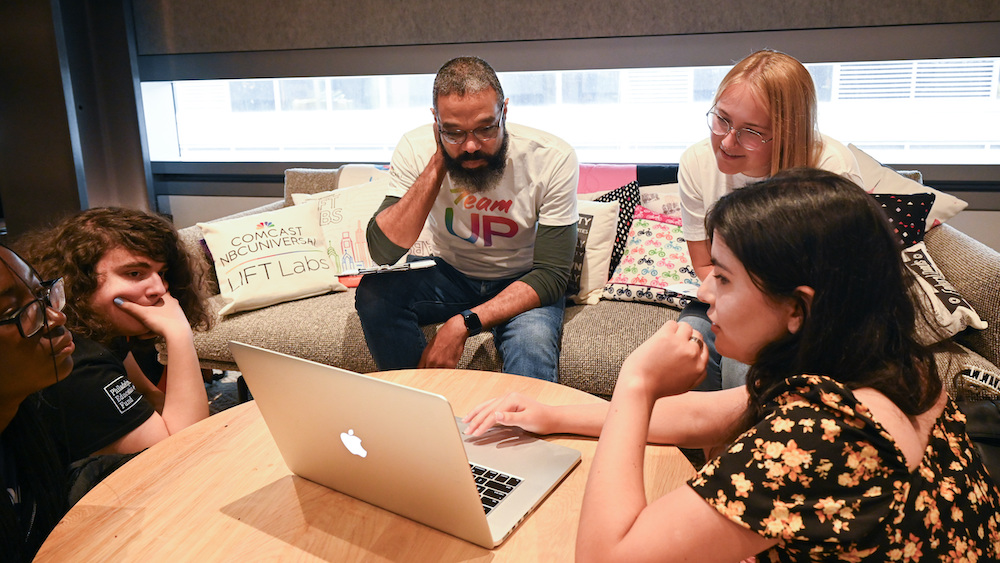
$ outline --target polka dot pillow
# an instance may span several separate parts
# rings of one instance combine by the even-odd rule
[[[689,284],[697,286],[700,282],[695,274],[682,233],[680,217],[659,214],[639,205],[635,209],[624,254],[604,290],[603,299],[646,302],[683,308],[691,299],[666,288],[676,284]]]
[[[604,202],[619,202],[619,217],[614,246],[613,244],[608,277],[612,276],[624,252],[635,209],[641,200],[639,185],[634,181],[628,184],[597,197],[593,201]]]
[[[936,266],[923,241],[927,219],[935,200],[935,195],[926,193],[906,194],[877,194],[871,194],[881,206],[901,245],[904,265],[910,270],[921,295],[920,304],[928,314],[918,316],[918,332],[924,342],[931,343],[950,337],[968,328],[984,329],[988,326],[968,302],[944,276]]]
[[[935,198],[934,194],[924,193],[916,194],[872,194],[876,201],[880,204],[902,247],[906,248],[923,241],[927,218],[933,205]]]

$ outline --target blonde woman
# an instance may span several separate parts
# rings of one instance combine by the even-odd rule
[[[858,163],[849,149],[837,141],[820,133],[817,128],[817,99],[812,79],[806,68],[794,57],[772,50],[761,50],[750,55],[735,65],[721,81],[706,117],[711,136],[686,149],[680,160],[679,179],[684,234],[696,274],[703,282],[711,267],[708,238],[704,228],[706,213],[721,197],[752,182],[772,176],[781,170],[796,167],[809,167],[822,169],[842,175],[862,187]],[[740,386],[743,382],[745,366],[728,360],[723,364],[716,350],[705,303],[693,302],[681,313],[680,319],[701,333],[710,352],[708,375],[698,389],[710,390]]]

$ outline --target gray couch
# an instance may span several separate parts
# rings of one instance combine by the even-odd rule
[[[364,373],[374,371],[376,367],[368,351],[354,305],[354,294],[352,290],[288,302],[219,319],[209,331],[195,334],[195,344],[203,368],[237,370],[227,344],[229,340],[237,340]],[[603,397],[610,397],[621,364],[627,355],[665,322],[678,316],[679,310],[659,305],[603,300],[594,305],[571,305],[566,308],[560,359],[560,383]],[[1000,374],[1000,294],[1000,254],[945,224],[930,230],[925,239],[930,253],[946,277],[990,325],[985,331],[967,330],[942,347],[938,361],[950,383],[960,370],[970,366]],[[247,215],[291,205],[291,192],[313,193],[336,188],[343,170],[319,170],[291,169],[285,175],[285,200],[240,214]],[[459,367],[499,372],[501,363],[489,332],[469,339]],[[181,229],[182,240],[195,256],[200,257],[208,272],[212,270],[201,244],[201,231],[197,226]],[[216,286],[210,280],[213,307],[221,307]],[[950,384],[953,392],[964,393]],[[972,387],[972,395],[981,393]]]

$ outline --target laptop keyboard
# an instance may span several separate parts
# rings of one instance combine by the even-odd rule
[[[521,479],[484,467],[469,463],[473,474],[485,513],[488,514],[521,483]]]

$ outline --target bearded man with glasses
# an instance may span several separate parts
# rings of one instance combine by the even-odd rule
[[[434,122],[405,134],[392,156],[389,193],[368,226],[367,238],[373,259],[380,264],[393,264],[406,254],[426,227],[434,253],[435,268],[364,276],[357,290],[356,305],[370,350],[380,370],[425,367],[455,367],[463,354],[466,338],[491,329],[506,372],[556,381],[565,293],[576,243],[578,218],[576,198],[579,164],[574,149],[557,137],[535,129],[506,122],[507,102],[498,78],[488,63],[476,57],[460,57],[445,63],[437,73],[433,88]],[[429,344],[420,326],[443,322]]]

